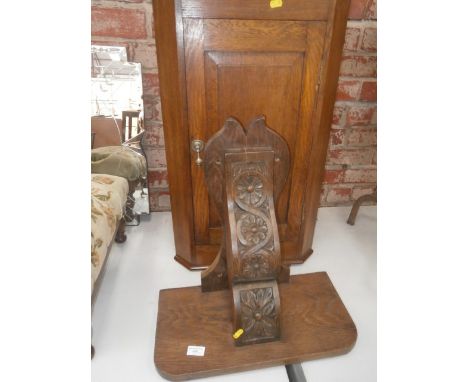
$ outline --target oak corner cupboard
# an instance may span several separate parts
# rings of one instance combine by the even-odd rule
[[[312,241],[319,202],[342,50],[345,34],[349,0],[283,0],[282,6],[275,6],[268,0],[153,0],[161,99],[176,254],[176,260],[189,269],[203,269],[210,265],[217,253],[222,239],[221,219],[206,189],[202,163],[204,143],[221,128],[228,117],[233,116],[245,126],[256,116],[265,115],[267,125],[285,139],[289,147],[291,162],[290,173],[285,186],[275,205],[281,245],[282,262],[288,264],[302,263],[312,252]]]

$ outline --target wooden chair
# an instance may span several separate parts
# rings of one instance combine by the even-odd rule
[[[140,121],[140,116],[141,110],[127,110],[122,112],[122,124],[121,137],[122,143],[130,139],[141,132],[142,129]],[[133,129],[133,121],[135,118],[137,119],[136,134],[134,134]]]
[[[354,203],[349,216],[347,222],[350,226],[355,224],[355,220],[360,207],[364,202],[372,202],[377,203],[377,188],[375,188],[374,192],[370,194],[364,195],[358,198]]]

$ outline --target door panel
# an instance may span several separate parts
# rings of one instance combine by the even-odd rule
[[[237,53],[209,52],[206,56],[205,76],[207,87],[207,105],[211,112],[207,125],[207,136],[211,137],[222,125],[228,116],[235,116],[245,127],[254,116],[261,114],[267,116],[267,124],[284,138],[288,143],[291,153],[293,153],[296,139],[303,63],[303,53],[299,52],[289,53]],[[278,212],[277,219],[278,223],[286,223],[290,185],[290,176],[280,196],[276,208]],[[219,226],[219,219],[210,219],[210,227]],[[209,89],[216,89],[218,94],[213,94]]]
[[[220,20],[188,18],[184,20],[184,34],[188,122],[190,139],[201,139],[206,141],[219,130],[227,117],[234,116],[244,125],[259,114],[265,115],[267,124],[287,141],[291,156],[291,171],[285,187],[276,204],[277,217],[281,242],[290,242],[284,248],[293,247],[301,228],[304,182],[307,177],[308,161],[312,146],[312,112],[315,102],[326,23],[322,22],[252,20]],[[194,216],[194,231],[195,245],[207,249],[206,245],[219,243],[221,237],[220,218],[213,203],[209,199],[204,182],[203,167],[196,166],[192,157],[191,167]]]

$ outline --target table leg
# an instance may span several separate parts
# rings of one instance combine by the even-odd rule
[[[304,372],[301,363],[296,363],[298,364],[291,364],[285,365],[289,381],[290,382],[306,382],[306,380]]]

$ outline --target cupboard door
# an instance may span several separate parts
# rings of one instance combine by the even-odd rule
[[[291,168],[287,183],[276,203],[276,209],[283,261],[287,263],[301,263],[310,255],[323,175],[349,4],[349,0],[286,0],[281,7],[271,8],[269,0],[153,0],[161,99],[176,254],[175,259],[189,269],[205,269],[215,258],[221,238],[220,220],[205,188],[203,168],[195,165],[197,155],[189,149],[192,140],[200,139],[206,142],[222,125],[226,117],[234,116],[245,125],[254,117],[260,114],[265,115],[267,124],[287,141],[291,157]]]
[[[295,257],[297,250],[298,236],[300,231],[305,188],[304,181],[307,177],[314,128],[313,113],[317,95],[319,73],[327,23],[320,21],[289,21],[210,19],[186,18],[184,22],[185,66],[189,137],[206,141],[221,128],[226,118],[233,115],[245,126],[257,115],[265,114],[267,124],[287,141],[291,157],[291,168],[288,180],[276,204],[277,218],[284,258]],[[213,203],[209,198],[204,182],[203,167],[195,164],[196,156],[192,155],[191,173],[194,213],[194,234],[196,250],[211,251],[215,254],[220,243],[222,230],[219,216]]]

